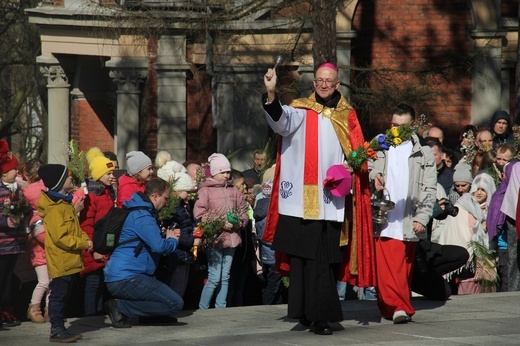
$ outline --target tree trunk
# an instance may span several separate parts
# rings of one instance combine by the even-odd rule
[[[336,53],[336,16],[339,0],[316,0],[312,2],[313,7],[312,11],[313,33],[313,47],[312,47],[314,63],[314,68],[325,62],[331,62],[336,64],[337,60]]]

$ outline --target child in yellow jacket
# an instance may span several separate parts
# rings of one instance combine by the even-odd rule
[[[72,195],[68,193],[72,190],[71,178],[67,167],[57,164],[48,164],[43,166],[38,170],[38,174],[42,179],[47,190],[42,192],[38,205],[38,213],[43,219],[46,232],[45,251],[50,281],[49,313],[51,325],[50,342],[73,342],[81,338],[81,334],[73,334],[64,327],[64,314],[65,304],[70,293],[73,279],[83,268],[82,250],[91,250],[93,245],[87,234],[82,231],[77,215],[78,210],[82,204],[82,200],[78,201],[79,207],[72,204]]]

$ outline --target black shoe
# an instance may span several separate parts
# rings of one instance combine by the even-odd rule
[[[313,322],[309,320],[304,316],[302,316],[301,318],[300,316],[299,323],[306,327],[310,327],[312,323]]]
[[[68,331],[68,330],[65,330],[58,332],[50,336],[49,341],[52,342],[67,343],[71,343],[76,341],[82,337],[82,335],[80,334],[74,334]]]
[[[7,327],[7,328],[21,325],[21,321],[9,312],[7,311],[1,311],[0,314],[0,325],[3,327]]]
[[[104,307],[111,321],[113,327],[116,328],[130,328],[133,326],[127,321],[127,317],[122,314],[117,308],[116,300],[114,299],[109,299],[104,305]]]
[[[177,318],[169,316],[142,316],[144,317],[139,317],[139,323],[145,325],[168,324],[173,324],[178,322]]]
[[[332,330],[326,321],[316,321],[314,324],[314,333],[320,335],[330,335],[332,334]]]

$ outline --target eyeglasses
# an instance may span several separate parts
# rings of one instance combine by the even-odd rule
[[[324,84],[329,87],[334,85],[339,82],[337,80],[327,79],[323,80],[325,79],[318,78],[320,79],[315,79],[314,81],[318,87]]]

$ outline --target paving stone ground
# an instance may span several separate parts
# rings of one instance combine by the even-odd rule
[[[297,321],[286,317],[286,305],[266,306],[252,306],[236,308],[184,311],[179,318],[177,324],[156,326],[135,325],[129,329],[115,329],[110,326],[108,317],[68,318],[67,325],[72,331],[82,333],[83,337],[77,344],[86,345],[240,345],[253,346],[292,345],[383,345],[387,346],[426,345],[494,345],[520,345],[520,292],[455,296],[445,302],[430,301],[420,297],[413,297],[412,302],[417,311],[411,323],[396,326],[390,321],[381,319],[375,301],[343,301],[344,322],[330,324],[335,332],[330,336],[319,336],[299,325]],[[42,325],[25,322],[19,327],[0,329],[0,345],[35,345],[49,344],[48,340],[50,327],[48,323]]]

